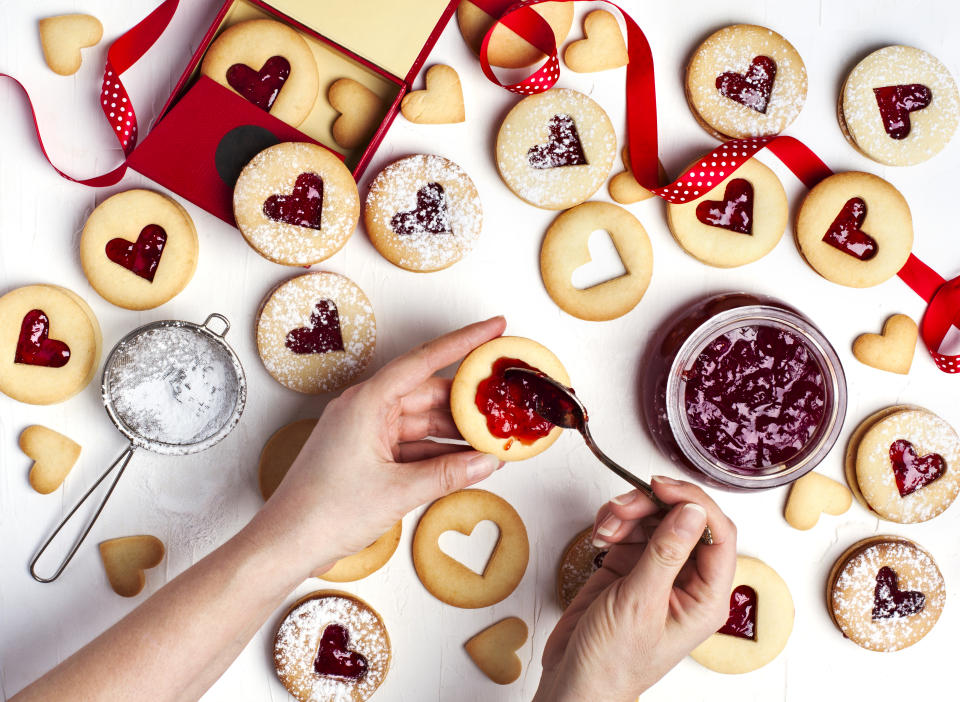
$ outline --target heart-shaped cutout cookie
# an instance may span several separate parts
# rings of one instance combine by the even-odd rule
[[[383,105],[381,100],[373,91],[353,79],[341,78],[334,82],[328,90],[327,97],[330,104],[340,114],[333,123],[332,135],[336,143],[343,148],[352,149],[362,145],[370,138],[383,117]]]
[[[316,656],[314,660],[314,670],[318,675],[347,682],[359,680],[368,671],[368,662],[365,656],[356,651],[349,648],[350,638],[347,628],[339,624],[328,624],[322,633]]]
[[[548,134],[547,142],[543,144],[537,144],[529,149],[527,155],[528,162],[533,169],[548,169],[567,166],[586,165],[587,161],[575,123],[571,116],[565,114],[552,116],[547,124]]]
[[[774,60],[766,56],[755,56],[752,61],[746,73],[728,72],[723,73],[716,78],[715,84],[718,91],[724,96],[760,113],[765,113],[767,108],[772,91],[777,68]]]
[[[924,109],[929,106],[932,100],[932,92],[927,86],[920,84],[907,84],[874,88],[875,97],[885,130],[891,138],[898,140],[906,138],[911,131],[910,113],[916,111]]]
[[[918,326],[913,319],[903,314],[894,314],[886,320],[881,334],[867,333],[858,336],[853,345],[853,354],[860,362],[877,369],[907,375],[911,366],[919,334]]]
[[[391,219],[391,229],[398,234],[403,235],[424,234],[422,233],[439,234],[451,232],[445,191],[442,185],[432,181],[420,188],[416,195],[416,206],[411,210],[397,212]]]
[[[339,314],[336,304],[331,299],[322,299],[315,306],[307,326],[294,329],[287,333],[284,345],[295,354],[320,354],[344,350]]]
[[[63,342],[49,337],[50,331],[50,322],[46,313],[39,309],[32,309],[22,319],[20,333],[16,347],[14,363],[51,368],[61,368],[69,362],[71,353],[68,345]]]
[[[898,574],[888,566],[882,566],[877,574],[872,619],[875,620],[908,617],[921,612],[925,605],[925,594],[919,591],[900,590],[898,586]]]
[[[103,564],[112,589],[118,594],[125,597],[133,597],[141,592],[145,584],[145,570],[156,567],[163,559],[165,552],[163,542],[151,535],[135,535],[108,540],[101,543],[99,548]]]
[[[46,64],[58,75],[72,75],[78,71],[82,63],[81,49],[88,48],[96,45],[102,37],[103,31],[102,25],[98,19],[90,15],[82,14],[69,14],[41,19],[38,23],[39,34]]]
[[[522,663],[516,652],[528,639],[528,628],[524,621],[515,617],[509,617],[485,629],[466,642],[465,649],[470,657],[483,673],[496,683],[503,685],[511,683],[518,679],[522,670]]]
[[[34,461],[29,473],[29,481],[34,490],[42,494],[49,494],[59,487],[76,462],[81,452],[81,446],[69,438],[60,433],[41,425],[33,425],[24,429],[19,438],[19,445],[22,451]]]
[[[584,290],[628,274],[615,244],[607,231],[602,229],[593,232],[590,236],[587,243],[589,254],[589,260],[574,270],[571,277],[571,285],[578,290]]]
[[[821,474],[810,472],[795,481],[791,488],[784,511],[785,520],[793,527],[800,530],[810,530],[817,522],[821,513],[836,515],[844,514],[852,505],[852,494],[846,486]]]
[[[910,441],[903,439],[899,439],[890,444],[889,455],[891,465],[900,496],[904,498],[940,478],[947,470],[947,463],[939,453],[928,453],[921,456]]]
[[[701,201],[696,207],[696,216],[699,221],[709,226],[723,228],[737,233],[751,235],[752,231],[754,192],[752,184],[747,180],[740,178],[735,178],[727,183],[722,200],[717,201],[707,200]]]
[[[719,629],[717,633],[755,641],[757,637],[756,632],[757,610],[758,599],[756,591],[748,585],[739,585],[731,592],[728,618],[723,627]]]
[[[227,83],[242,96],[261,109],[269,112],[291,72],[290,62],[284,57],[278,55],[268,58],[259,70],[254,69],[242,63],[233,64],[226,72]]]
[[[408,121],[418,124],[442,124],[459,123],[465,121],[465,111],[461,83],[457,72],[450,66],[439,64],[431,67],[425,74],[425,89],[411,92],[402,99],[401,112]]]
[[[438,539],[438,545],[440,550],[475,573],[482,576],[500,538],[500,530],[496,523],[490,520],[482,520],[475,525],[469,535],[456,530],[449,530],[441,533]]]
[[[608,186],[608,192],[614,201],[621,204],[630,204],[646,200],[654,196],[652,192],[641,186],[634,176],[631,167],[628,147],[624,147],[621,156],[625,170],[613,176]],[[658,184],[662,186],[668,183],[666,173],[662,163],[658,160]]]
[[[294,225],[318,230],[322,228],[322,214],[324,187],[323,178],[315,173],[309,172],[298,175],[291,194],[275,194],[268,197],[263,206],[263,213],[272,220]]]
[[[604,10],[594,10],[584,18],[584,32],[585,38],[571,43],[564,52],[564,62],[573,71],[582,73],[602,71],[628,65],[629,57],[620,27],[614,15]]]
[[[131,242],[123,238],[115,238],[108,241],[105,247],[105,252],[108,259],[132,272],[136,275],[152,283],[159,265],[167,239],[167,234],[163,228],[155,224],[149,224],[142,229],[136,241]]]
[[[877,241],[861,229],[866,218],[867,208],[865,201],[858,197],[853,197],[846,202],[824,235],[822,240],[840,251],[861,261],[869,260],[876,256],[878,249]]]

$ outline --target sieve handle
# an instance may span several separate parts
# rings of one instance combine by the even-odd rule
[[[215,335],[221,337],[225,337],[229,330],[231,325],[224,315],[217,313],[211,313],[200,326]],[[223,326],[223,330],[220,332],[215,331],[210,325],[211,320],[217,319]]]
[[[131,443],[125,450],[114,462],[97,480],[71,510],[41,547],[29,565],[30,573],[35,580],[42,583],[49,583],[55,581],[64,571],[91,530],[104,508],[129,462],[135,449]],[[37,564],[42,555],[83,504],[97,488],[116,468],[116,474],[105,495],[85,528],[55,572],[49,577],[42,577],[37,574],[36,569]]]

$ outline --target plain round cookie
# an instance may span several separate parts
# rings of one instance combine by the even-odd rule
[[[690,108],[698,122],[710,134],[722,140],[773,135],[780,133],[797,117],[805,101],[807,90],[807,77],[803,61],[793,46],[781,35],[767,28],[753,25],[737,24],[719,30],[708,37],[694,52],[687,66],[685,78],[685,93]],[[759,58],[771,59],[776,67],[768,96],[762,88],[764,80],[755,80],[765,75],[765,66],[754,61]],[[726,79],[725,91],[743,95],[742,100],[753,107],[724,95],[717,84]],[[764,107],[762,112],[754,107]]]
[[[498,134],[496,146],[496,161],[499,172],[506,185],[519,197],[530,204],[546,209],[566,209],[589,199],[607,179],[616,154],[616,135],[609,118],[601,106],[585,94],[569,89],[555,88],[543,93],[528,96],[515,105],[505,117]],[[572,161],[572,165],[552,165],[564,161]]]
[[[522,68],[543,60],[544,54],[505,25],[501,24],[494,31],[488,45],[488,59],[491,65],[506,68]],[[474,54],[479,54],[483,39],[495,19],[468,0],[463,0],[458,7],[457,18],[460,31],[464,39]],[[565,40],[572,26],[574,11],[573,2],[546,2],[536,5],[533,9],[545,19],[553,30],[558,47]]]
[[[453,606],[470,609],[490,606],[504,599],[513,592],[523,577],[529,558],[529,544],[524,524],[516,510],[502,498],[484,490],[470,489],[455,492],[434,502],[421,517],[413,538],[413,561],[418,576],[426,589],[438,599]],[[439,537],[446,531],[454,530],[469,536],[477,524],[488,519],[498,525],[500,536],[481,576],[442,551],[438,544]]]
[[[803,257],[814,270],[829,281],[852,287],[868,287],[882,283],[897,273],[908,260],[913,244],[913,230],[910,209],[902,194],[890,183],[872,174],[861,172],[846,172],[830,176],[819,183],[805,197],[797,213],[795,231],[797,245]],[[874,241],[875,253],[864,260],[824,240],[831,231],[839,233],[833,238],[851,240],[844,233],[851,230],[851,225]],[[861,250],[865,243],[854,238],[850,245],[855,252]],[[858,203],[865,205],[865,214],[859,213]]]
[[[737,563],[732,590],[745,585],[752,588],[756,595],[755,624],[755,640],[716,632],[691,652],[691,657],[702,665],[717,672],[729,674],[747,673],[766,665],[779,655],[785,647],[792,631],[795,612],[792,597],[785,581],[769,566],[758,559],[741,555],[737,557]]]
[[[289,64],[289,74],[280,87],[268,111],[271,115],[295,127],[302,123],[315,105],[319,87],[319,74],[315,58],[308,44],[298,32],[283,23],[267,19],[256,19],[240,22],[224,30],[211,44],[204,57],[200,69],[202,73],[233,92],[242,95],[229,82],[228,73],[233,65],[241,64],[255,72],[260,72],[268,60],[277,56],[283,57]]]
[[[0,391],[15,400],[30,404],[45,405],[61,402],[73,396],[89,384],[96,373],[102,349],[102,338],[99,324],[89,305],[73,292],[59,286],[39,284],[18,288],[0,297]],[[48,357],[53,365],[43,365],[38,355]]]
[[[360,702],[372,696],[387,675],[391,660],[391,645],[387,630],[379,614],[363,600],[344,592],[329,590],[322,590],[311,593],[294,603],[283,619],[275,636],[273,653],[275,669],[280,681],[293,697],[301,702],[339,701]],[[348,633],[347,649],[361,654],[366,660],[367,668],[365,673],[357,682],[320,675],[315,670],[314,665],[323,633],[329,625],[341,625]]]
[[[907,166],[923,162],[940,152],[951,140],[960,118],[960,98],[955,81],[944,64],[927,52],[909,46],[888,46],[872,52],[855,67],[844,82],[838,101],[838,118],[844,135],[852,145],[869,158],[886,165]],[[881,100],[890,112],[886,119],[880,108]],[[924,98],[930,100],[926,106],[911,110],[919,102],[924,102]]]
[[[369,364],[376,345],[376,321],[371,303],[361,289],[348,278],[335,273],[320,272],[301,275],[284,282],[269,293],[261,307],[256,324],[256,337],[258,352],[268,372],[281,384],[299,392],[313,394],[335,391],[351,383]]]
[[[932,556],[914,542],[897,536],[874,536],[853,544],[836,561],[827,580],[827,605],[831,618],[846,638],[866,649],[876,651],[897,651],[912,645],[924,637],[937,622],[944,606],[946,594],[943,578]],[[894,587],[905,600],[902,611],[891,610],[891,597]],[[913,592],[922,594],[922,608],[917,611],[917,597]]]
[[[457,427],[464,439],[476,450],[494,455],[505,461],[518,461],[533,457],[550,447],[564,430],[554,426],[547,435],[528,445],[513,439],[503,439],[493,436],[488,429],[487,419],[475,403],[479,382],[491,376],[494,363],[501,358],[512,358],[521,360],[565,385],[570,385],[569,376],[559,359],[548,349],[535,341],[522,337],[504,336],[492,340],[475,349],[462,361],[453,380],[451,391],[451,413]]]
[[[856,466],[857,452],[863,437],[867,432],[877,421],[897,412],[912,409],[921,409],[911,405],[898,405],[881,409],[870,415],[858,425],[848,440],[844,458],[844,472],[847,484],[857,502],[871,513],[876,514],[870,505],[865,500],[858,484],[856,474]]]
[[[561,610],[566,610],[586,583],[589,578],[598,570],[607,551],[594,546],[592,542],[593,525],[591,525],[576,535],[569,543],[565,549],[558,566],[556,587],[557,599]]]
[[[955,430],[945,421],[928,410],[916,409],[893,413],[874,423],[864,435],[858,447],[856,461],[856,481],[865,500],[880,517],[901,523],[915,523],[929,520],[946,510],[953,502],[960,490],[960,441]],[[942,475],[902,496],[896,478],[892,455],[894,444],[903,441],[909,442],[914,452],[914,460],[937,453],[944,468]]]
[[[470,251],[479,237],[482,226],[482,206],[474,183],[461,167],[448,159],[434,155],[415,155],[395,161],[380,171],[371,183],[364,206],[364,220],[367,233],[376,249],[389,261],[401,268],[417,272],[429,272],[443,269],[458,261]]]
[[[744,162],[736,171],[700,197],[685,204],[667,203],[667,223],[675,239],[685,251],[695,258],[709,265],[726,268],[740,266],[760,259],[772,250],[782,238],[789,218],[788,202],[783,186],[774,172],[756,159],[751,158]]]
[[[118,306],[133,310],[151,309],[168,301],[181,292],[191,280],[197,266],[199,243],[195,226],[187,211],[173,199],[151,190],[135,189],[113,195],[96,207],[86,221],[80,238],[80,256],[84,273],[93,288],[106,300]]]
[[[308,266],[327,259],[341,249],[352,234],[359,219],[359,196],[355,180],[349,170],[335,154],[321,146],[302,142],[285,142],[268,148],[257,154],[242,170],[234,189],[233,208],[237,225],[246,240],[259,254],[276,263],[293,266]]]
[[[620,206],[602,202],[585,202],[560,214],[548,228],[541,248],[540,261],[541,276],[548,293],[557,305],[573,316],[590,321],[601,321],[614,319],[631,311],[639,302],[647,290],[653,272],[653,250],[647,233],[637,218]],[[621,276],[584,289],[575,288],[571,282],[573,273],[576,269],[590,262],[589,241],[591,234],[598,230],[605,230],[613,241],[626,273]]]

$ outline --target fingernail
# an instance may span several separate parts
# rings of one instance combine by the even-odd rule
[[[621,506],[632,503],[638,496],[640,494],[638,490],[633,490],[623,494],[612,498],[611,502]]]
[[[466,467],[466,476],[469,483],[474,483],[488,476],[500,467],[500,461],[496,456],[481,453],[469,460]]]
[[[655,475],[652,479],[653,481],[658,482],[665,485],[680,485],[682,481],[679,481],[670,477],[661,475]]]
[[[676,523],[674,528],[678,535],[687,538],[693,538],[698,537],[702,534],[706,521],[706,512],[704,508],[698,504],[694,503],[685,503],[681,509],[678,515]]]
[[[592,545],[596,548],[601,549],[605,549],[609,548],[610,544],[606,541],[599,537],[597,537],[592,540]]]
[[[602,520],[597,529],[597,535],[607,537],[613,536],[622,524],[622,520],[612,514],[609,514]]]

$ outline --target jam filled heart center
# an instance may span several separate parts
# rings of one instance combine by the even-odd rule
[[[847,254],[862,261],[871,260],[877,253],[879,248],[876,240],[860,229],[866,217],[867,209],[866,202],[857,196],[848,200],[830,226],[822,239],[826,243]]]
[[[226,76],[228,84],[249,101],[258,107],[266,111],[270,110],[289,75],[291,68],[288,60],[281,56],[271,56],[258,71],[244,64],[233,64],[227,71]]]
[[[771,58],[766,56],[758,56],[753,58],[749,68],[745,74],[734,72],[724,72],[717,77],[715,83],[717,90],[724,96],[760,113],[766,113],[772,91],[777,68],[775,61]]]
[[[752,223],[754,196],[752,184],[748,180],[738,178],[730,181],[726,186],[722,200],[716,201],[706,200],[699,203],[696,209],[697,220],[707,225],[722,228],[742,234],[752,234]]]
[[[399,235],[408,235],[425,233],[434,234],[446,233],[451,231],[445,192],[443,187],[439,183],[433,182],[422,187],[417,191],[416,206],[413,210],[398,212],[391,218],[391,229]]]
[[[63,367],[70,359],[70,350],[68,345],[60,340],[49,339],[50,323],[46,313],[39,309],[32,309],[23,318],[15,353],[14,363],[54,368]]]
[[[291,330],[287,335],[285,341],[286,347],[296,354],[320,354],[344,350],[344,346],[338,310],[334,302],[329,299],[322,299],[316,305],[312,312],[307,326]]]
[[[587,161],[575,123],[572,117],[568,115],[554,115],[548,122],[549,137],[546,143],[533,146],[528,151],[527,156],[530,166],[535,169],[547,169],[565,166],[586,165]]]
[[[366,674],[368,667],[367,659],[361,654],[348,648],[349,640],[349,632],[345,627],[339,624],[329,624],[322,633],[316,657],[314,661],[314,670],[318,675],[348,682],[356,682]]]
[[[272,220],[314,229],[321,229],[322,212],[324,185],[322,179],[317,173],[301,173],[297,178],[291,194],[287,195],[278,194],[272,195],[264,202],[263,209],[265,215]]]
[[[890,444],[889,455],[899,493],[903,498],[939,478],[946,472],[946,463],[941,455],[934,453],[918,456],[914,446],[908,440],[900,439]]]
[[[733,590],[730,597],[729,615],[727,621],[718,633],[756,641],[757,594],[753,588],[747,585],[740,585]]]
[[[150,224],[143,228],[135,242],[131,242],[123,238],[114,238],[107,242],[105,252],[108,259],[129,270],[138,276],[152,283],[156,274],[167,239],[167,234],[163,228],[155,224]]]
[[[524,376],[506,376],[505,371],[511,367],[539,370],[521,360],[513,358],[501,357],[493,363],[490,376],[480,381],[475,396],[475,404],[486,419],[487,428],[493,436],[511,441],[515,439],[526,445],[530,445],[539,439],[548,435],[555,425],[541,417],[536,408],[540,400],[540,394],[535,386]]]
[[[876,576],[876,584],[872,614],[873,620],[907,617],[921,612],[925,605],[925,594],[918,591],[903,591],[898,588],[898,576],[896,572],[887,566],[882,566]]]
[[[906,138],[910,134],[911,126],[909,113],[923,109],[929,106],[932,100],[932,92],[927,86],[920,84],[906,84],[874,88],[874,94],[885,130],[891,138],[899,140]]]

